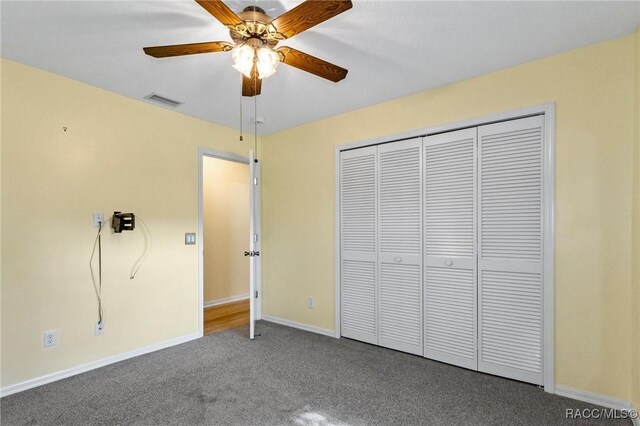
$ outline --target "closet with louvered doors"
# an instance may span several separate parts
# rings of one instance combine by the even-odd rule
[[[544,383],[544,255],[544,117],[538,115],[370,147],[340,152],[340,257],[341,335],[471,369],[537,384]]]

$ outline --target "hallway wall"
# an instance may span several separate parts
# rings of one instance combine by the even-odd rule
[[[204,249],[204,303],[241,296],[249,294],[249,258],[243,255],[244,251],[249,249],[249,188],[249,165],[210,157],[203,157],[203,221],[204,233],[203,237]]]

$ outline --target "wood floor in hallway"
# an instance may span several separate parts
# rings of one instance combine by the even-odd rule
[[[242,326],[249,323],[249,299],[228,303],[221,305],[210,307],[204,309],[204,335],[206,335],[219,331]]]

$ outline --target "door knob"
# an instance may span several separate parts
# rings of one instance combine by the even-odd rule
[[[453,261],[451,259],[447,259],[445,262],[446,267],[447,266],[451,266],[453,265]]]
[[[401,263],[403,259],[402,258],[401,256],[397,256],[394,258],[395,262],[400,263]]]

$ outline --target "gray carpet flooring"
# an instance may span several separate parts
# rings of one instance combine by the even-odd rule
[[[260,321],[256,331],[262,334],[253,341],[247,339],[244,330],[236,329],[213,334],[198,340],[128,360],[4,398],[0,402],[1,425],[342,425],[556,425],[631,424],[630,420],[567,420],[564,411],[569,408],[597,408],[591,405],[549,394],[531,385],[470,371],[418,357],[345,339],[339,340]]]

